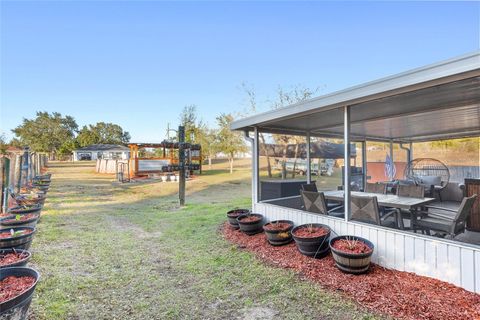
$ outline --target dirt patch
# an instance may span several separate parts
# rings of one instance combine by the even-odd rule
[[[465,290],[442,281],[409,273],[386,269],[376,265],[372,265],[368,274],[354,275],[344,274],[335,267],[333,259],[330,255],[322,259],[313,259],[300,254],[293,243],[280,247],[274,247],[269,245],[264,234],[248,236],[237,230],[230,228],[226,222],[222,229],[225,238],[239,247],[252,252],[259,258],[268,263],[276,266],[295,270],[303,277],[316,282],[327,288],[341,291],[361,305],[375,312],[380,312],[401,319],[439,319],[480,319],[480,295]]]
[[[242,312],[242,316],[241,316],[237,319],[248,320],[266,320],[275,319],[278,315],[278,311],[276,311],[270,308],[264,307],[253,307],[247,309]]]
[[[160,231],[152,232],[147,232],[140,227],[132,223],[125,218],[121,217],[106,216],[106,219],[109,223],[114,231],[121,232],[133,232],[134,235],[140,239],[145,239],[156,238],[160,237],[162,233]]]

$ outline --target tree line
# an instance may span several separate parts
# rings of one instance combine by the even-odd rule
[[[18,147],[29,146],[33,151],[48,153],[52,159],[60,158],[71,154],[73,150],[93,144],[124,144],[129,142],[130,138],[130,134],[117,124],[101,122],[83,126],[81,130],[73,117],[56,112],[51,113],[38,111],[33,119],[23,119],[22,123],[11,131],[16,135],[7,145]],[[4,146],[7,144],[2,136],[1,142]]]

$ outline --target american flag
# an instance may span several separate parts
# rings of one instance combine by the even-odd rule
[[[396,168],[394,163],[392,160],[392,159],[389,154],[386,155],[385,164],[385,176],[389,178],[391,181],[395,176],[396,172]]]

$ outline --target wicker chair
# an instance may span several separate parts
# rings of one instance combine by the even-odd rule
[[[466,221],[475,202],[477,195],[473,195],[470,197],[464,197],[458,210],[440,207],[430,206],[424,207],[428,210],[416,212],[414,219],[412,221],[412,228],[415,233],[419,228],[424,233],[430,235],[430,231],[435,231],[437,236],[441,236],[443,237],[447,236],[453,239],[457,235],[465,231]],[[423,216],[416,215],[418,213],[423,214]]]
[[[365,192],[369,193],[386,194],[387,189],[387,185],[382,183],[366,183],[366,185]]]
[[[344,212],[343,205],[341,205],[331,209],[328,209],[326,200],[323,192],[313,192],[300,190],[301,194],[304,205],[304,209],[309,212],[317,213],[325,215],[336,216],[334,217],[344,218]]]
[[[381,216],[378,204],[377,197],[357,196],[351,195],[351,216],[350,220],[357,221],[389,227],[394,228],[401,228],[399,221],[400,213],[398,209],[389,209]],[[386,220],[393,215],[394,217],[394,221]]]

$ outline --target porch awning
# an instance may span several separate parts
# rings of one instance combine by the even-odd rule
[[[438,140],[459,137],[480,136],[480,51],[456,58],[367,83],[282,108],[235,121],[231,126],[232,130],[252,131],[256,126],[260,132],[279,133],[297,135],[305,135],[308,131],[312,136],[329,137],[343,137],[343,106],[351,106],[351,138],[356,140],[396,141],[401,142]]]

